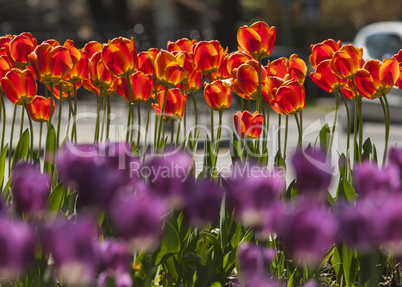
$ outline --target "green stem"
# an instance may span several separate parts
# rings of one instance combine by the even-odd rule
[[[21,115],[20,130],[20,138],[21,136],[23,131],[24,117],[25,111],[24,107],[22,107],[21,111]]]
[[[171,124],[171,137],[170,135],[171,141],[171,146],[173,146],[174,142],[174,122],[172,119]]]
[[[129,76],[127,74],[126,79],[126,80],[128,88],[128,95],[129,104],[128,111],[127,126],[126,141],[129,142],[131,130],[133,130],[130,128],[130,124],[132,116],[132,99],[131,84]]]
[[[386,100],[385,95],[384,96],[379,98],[382,106],[384,116],[385,126],[385,140],[384,144],[385,144],[384,148],[383,161],[383,165],[384,167],[386,162],[387,156],[388,145],[389,137],[389,126],[390,128],[389,121],[389,116],[390,118],[389,110],[389,106],[387,100],[385,103],[384,100]]]
[[[263,153],[265,148],[267,148],[267,133],[268,129],[264,128],[264,123],[263,126],[263,134],[262,149],[262,153]],[[265,123],[266,114],[265,110],[264,103],[265,102],[261,101],[261,105],[262,113],[264,120]],[[257,142],[259,142],[259,139],[257,139]]]
[[[301,149],[302,147],[302,134],[301,125],[297,116],[297,113],[294,114],[296,122],[298,129],[298,140],[297,149]]]
[[[59,103],[59,110],[58,117],[57,128],[56,143],[56,147],[59,147],[60,133],[61,120],[62,114],[62,91],[63,87],[62,83],[60,83],[59,90],[60,90]]]
[[[178,125],[176,137],[176,146],[178,146],[179,142],[180,135],[181,125],[181,121],[178,121]]]
[[[96,124],[95,129],[94,142],[95,142],[99,141],[99,137],[100,121],[100,100],[102,92],[102,87],[100,90],[100,96],[96,95],[97,103],[97,111]]]
[[[72,103],[70,95],[67,98],[69,106],[68,117],[67,126],[66,135],[68,138],[70,129],[71,123],[71,119],[74,114]],[[72,141],[72,136],[71,139]]]
[[[105,127],[106,115],[107,110],[106,112],[107,104],[106,97],[106,93],[104,93],[102,98],[103,102],[103,106],[102,119],[101,132],[100,137],[100,141],[104,140],[103,139],[104,131]]]
[[[213,167],[216,168],[217,164],[218,157],[220,144],[221,135],[222,125],[222,120],[223,110],[219,110],[219,119],[217,135],[217,140],[215,152],[215,161]]]
[[[361,163],[361,155],[362,135],[362,119],[360,101],[360,96],[357,91],[354,79],[352,78],[351,80],[353,84],[355,96],[355,112],[354,133],[354,142],[355,147],[354,156],[355,160],[357,158],[359,163]],[[359,143],[357,143],[357,113],[359,116]],[[357,152],[357,156],[356,158],[356,154]]]
[[[158,129],[158,123],[157,118],[155,115],[155,120],[154,135],[154,149],[155,153],[158,147],[157,135]]]
[[[11,173],[11,163],[13,147],[13,138],[15,122],[16,117],[17,105],[14,105],[13,117],[12,121],[10,137],[9,155],[9,176]]]
[[[38,161],[40,160],[41,152],[42,136],[43,122],[40,122],[39,138],[38,154]]]
[[[133,128],[131,128],[130,137],[130,143],[133,143],[134,130],[133,126],[134,128],[134,116],[135,118],[134,111],[134,101],[131,106],[131,122],[130,126]]]
[[[186,122],[187,108],[187,100],[184,105],[184,109],[183,122],[184,128],[183,126],[184,132],[184,134],[186,134],[186,130],[187,124],[186,126],[187,120]],[[187,90],[185,89],[184,93],[182,94],[187,94]],[[182,86],[182,90],[184,86],[184,85],[183,83]]]
[[[288,132],[288,115],[285,116],[286,120],[285,131],[284,146],[284,153],[283,158],[285,161],[286,157],[287,146]]]
[[[257,101],[257,109],[260,113],[261,112],[262,96],[262,81],[261,77],[262,69],[262,60],[260,57],[258,60],[259,66],[258,64],[259,69],[258,74],[258,87],[259,95]]]
[[[157,143],[157,147],[159,150],[160,142],[160,138],[161,134],[162,124],[164,122],[163,117],[166,103],[167,99],[168,91],[168,87],[165,87],[165,92],[162,106],[160,112],[160,116],[158,132]]]
[[[30,157],[33,163],[34,160],[33,155],[33,140],[34,138],[33,133],[33,129],[32,120],[29,114],[28,108],[26,102],[24,105],[27,115],[28,113],[28,118],[30,130],[30,141],[31,139],[30,146]]]
[[[278,146],[279,154],[281,154],[281,116],[282,115],[278,114]]]
[[[107,119],[106,134],[106,138],[108,141],[109,137],[110,128],[111,120],[110,118],[111,114],[111,109],[110,96],[107,96],[105,95],[107,103]]]
[[[52,118],[51,114],[53,107],[54,96],[53,83],[51,83],[50,86],[50,98],[51,96],[50,107],[51,110],[50,115],[48,121],[48,131],[50,130]],[[44,88],[47,89],[47,87]]]
[[[211,142],[214,143],[214,122],[213,109],[211,109],[210,112],[211,129]]]
[[[74,134],[75,143],[77,143],[77,128],[76,123],[77,107],[77,90],[76,83],[74,83],[74,116],[73,129],[72,134]]]
[[[4,93],[0,90],[1,91],[0,93],[2,112],[3,121],[2,125],[3,129],[2,134],[1,149],[3,152],[4,146],[5,137],[6,123],[6,112],[4,98]]]
[[[332,154],[331,150],[332,151],[333,142],[335,133],[337,120],[337,116],[339,104],[339,91],[336,91],[336,102],[334,118],[332,130],[330,141],[327,153],[329,157],[330,155],[330,158]]]
[[[347,117],[347,152],[349,151],[350,147],[350,114],[349,109],[345,96],[342,95],[342,99],[344,103]]]
[[[148,134],[149,122],[150,114],[151,102],[152,101],[148,100],[147,109],[146,126],[145,140],[144,145],[146,149],[147,147],[147,140]]]
[[[198,117],[198,114],[196,100],[193,94],[194,93],[189,94],[191,95],[193,102],[195,117],[195,127],[194,131],[195,135],[194,134],[195,138],[197,133]]]

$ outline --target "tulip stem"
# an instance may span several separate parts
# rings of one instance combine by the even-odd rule
[[[0,90],[1,92],[0,97],[2,110],[3,124],[2,138],[1,145],[1,151],[3,151],[4,147],[5,136],[6,124],[6,112],[4,98],[4,93]]]
[[[222,127],[222,120],[223,110],[219,110],[219,119],[217,135],[217,140],[215,154],[215,159],[213,167],[216,168],[217,164],[219,150],[220,144],[221,135]]]
[[[77,89],[76,84],[75,82],[73,86],[74,88],[74,119],[73,126],[72,135],[74,134],[75,143],[77,143],[77,128],[76,123],[77,107]]]
[[[49,132],[51,125],[52,116],[54,96],[53,83],[51,83],[50,86],[50,99],[51,97],[50,106],[50,110],[51,110],[48,121],[48,132]],[[46,89],[47,89],[46,85],[45,88]]]
[[[96,122],[95,129],[94,142],[97,142],[99,140],[99,136],[100,114],[100,99],[102,92],[102,87],[100,90],[100,96],[96,95],[97,103],[97,111]]]
[[[297,113],[294,114],[296,122],[298,128],[298,132],[299,136],[298,137],[298,141],[297,148],[300,149],[302,148],[302,127],[297,116]],[[300,115],[301,117],[301,114]],[[300,120],[301,122],[301,119]]]
[[[152,101],[148,100],[147,109],[146,126],[145,140],[144,144],[146,149],[147,147],[147,140],[148,134],[149,122],[150,114],[151,102]]]
[[[195,122],[194,137],[196,137],[197,132],[198,118],[198,114],[196,101],[194,96],[192,92],[191,94],[190,94],[193,101],[194,110],[195,116]]]
[[[171,137],[170,135],[171,139],[171,144],[173,147],[174,141],[174,122],[172,119],[171,124]]]
[[[281,153],[281,116],[282,115],[278,114],[278,149],[280,155]]]
[[[20,138],[22,135],[24,122],[24,118],[25,110],[22,106],[21,113],[20,128]]]
[[[71,119],[74,114],[72,103],[70,95],[70,93],[67,98],[69,106],[68,117],[67,128],[66,132],[66,136],[68,137],[70,129],[71,121]]]
[[[262,96],[262,78],[261,80],[262,74],[261,76],[262,70],[262,60],[260,56],[258,59],[258,88],[259,94],[257,102],[257,111],[260,112],[261,112]]]
[[[30,130],[30,157],[33,163],[34,160],[33,153],[33,140],[34,142],[33,129],[32,120],[29,114],[28,108],[26,103],[24,103],[24,107],[27,113],[28,117],[29,124]]]
[[[350,147],[350,114],[348,105],[346,99],[344,95],[342,95],[342,99],[344,103],[347,117],[347,152],[349,151]]]
[[[333,123],[332,131],[330,141],[327,152],[328,156],[332,157],[331,156],[332,154],[331,150],[332,151],[333,142],[336,128],[337,118],[339,103],[339,93],[340,92],[336,91],[336,102],[334,118]]]
[[[107,118],[106,135],[106,139],[109,139],[110,126],[111,120],[110,118],[111,114],[111,109],[110,96],[107,96],[105,95],[107,103]]]
[[[384,94],[384,96],[379,98],[382,106],[384,116],[385,124],[385,140],[384,145],[385,143],[384,149],[383,160],[383,164],[381,165],[385,166],[386,161],[387,157],[388,144],[389,138],[389,131],[390,123],[389,118],[390,120],[389,107],[388,102],[385,96]]]
[[[176,147],[179,143],[180,134],[181,128],[181,120],[179,120],[178,123],[178,125],[176,137]]]
[[[131,104],[132,106],[131,84],[130,79],[128,74],[125,79],[126,79],[128,89],[128,93],[127,97],[129,101],[128,113],[127,124],[126,141],[129,142],[130,137],[131,129],[130,125],[132,116],[131,117],[132,109]]]
[[[262,153],[260,154],[263,154],[265,148],[267,148],[267,133],[268,129],[265,129],[263,124],[263,134],[262,149]],[[264,103],[265,102],[261,101],[262,114],[264,119],[264,123],[265,122],[266,114],[265,110]],[[258,140],[259,142],[259,139]]]
[[[38,154],[37,160],[39,161],[40,160],[41,152],[42,137],[43,123],[44,122],[40,122],[39,137],[38,153]]]
[[[62,114],[62,106],[63,90],[63,86],[61,82],[60,81],[59,90],[59,110],[58,117],[57,128],[56,143],[56,147],[59,147],[60,133],[61,120]]]
[[[184,110],[183,123],[184,135],[186,132],[186,125],[187,127],[186,123],[187,123],[186,119],[187,111],[186,113],[187,109],[187,100],[184,104]],[[184,84],[182,84],[182,90],[184,89],[184,92],[182,91],[183,95],[187,95],[187,90],[184,86]]]
[[[284,149],[283,153],[284,152],[283,158],[285,161],[286,157],[287,146],[288,132],[288,115],[286,115],[285,118],[286,119],[285,124],[286,122],[285,127],[285,132],[284,145]]]
[[[354,137],[354,160],[356,160],[357,159],[360,164],[361,162],[361,146],[362,138],[361,140],[362,134],[362,118],[360,104],[360,97],[357,91],[354,79],[352,78],[351,80],[353,84],[355,96],[355,108]],[[358,125],[359,131],[359,143],[357,143],[357,121],[359,120],[359,127]],[[359,114],[359,119],[357,117]]]
[[[106,114],[107,112],[106,107],[107,109],[106,93],[103,93],[103,98],[101,94],[101,97],[103,101],[103,105],[102,120],[100,139],[101,142],[103,139],[104,132],[105,126]]]
[[[214,122],[213,109],[211,109],[210,112],[211,129],[211,142],[214,143]]]
[[[134,116],[135,118],[134,111],[134,104],[132,101],[131,108],[131,122],[130,127],[131,125],[130,131],[131,129],[130,136],[130,143],[133,143],[134,129]]]
[[[13,142],[13,138],[15,122],[16,117],[17,105],[14,105],[13,117],[12,122],[10,138],[9,156],[9,176],[11,173],[11,160],[12,156]]]
[[[157,143],[157,147],[159,150],[160,146],[160,139],[162,126],[162,122],[164,122],[163,117],[165,109],[165,107],[167,99],[168,91],[168,87],[165,87],[165,92],[163,101],[162,106],[160,112],[160,118],[158,132]]]

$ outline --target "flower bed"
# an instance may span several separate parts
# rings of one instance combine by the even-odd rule
[[[330,40],[311,46],[310,64],[316,71],[309,76],[321,88],[336,95],[334,124],[324,126],[320,132],[319,148],[303,141],[303,111],[305,104],[304,82],[308,67],[296,54],[262,65],[262,60],[271,54],[277,30],[261,21],[238,29],[239,50],[229,53],[216,41],[195,41],[184,39],[168,43],[167,50],[150,49],[137,54],[134,39],[116,38],[107,43],[89,42],[80,50],[68,39],[62,46],[55,39],[38,44],[30,33],[0,37],[1,114],[2,126],[0,164],[0,279],[2,283],[30,286],[224,286],[235,276],[242,286],[355,286],[400,285],[399,259],[402,251],[402,197],[401,193],[402,151],[393,147],[388,153],[390,117],[386,95],[395,85],[402,89],[402,52],[384,61],[362,59],[362,49]],[[376,150],[370,139],[364,140],[362,121],[362,97],[380,101],[383,107],[385,148],[380,168]],[[97,112],[93,143],[79,143],[75,118],[78,114],[77,89],[82,87],[95,93]],[[233,117],[235,130],[230,140],[232,165],[229,174],[218,173],[217,163],[222,135],[222,115],[231,104],[233,92],[240,97],[241,108]],[[332,153],[340,97],[344,101],[350,131],[348,101],[356,101],[352,148],[348,134],[346,149]],[[193,155],[197,150],[200,134],[196,101],[192,94],[203,86],[204,100],[211,110],[210,131],[204,139],[203,170],[195,172]],[[127,124],[121,142],[110,143],[110,97],[116,94],[127,102]],[[278,125],[285,121],[284,141],[278,133],[274,166],[268,166],[268,149],[269,115],[272,111],[278,114]],[[287,160],[289,115],[294,117],[298,130],[297,150]],[[10,139],[6,138],[6,98],[15,104]],[[329,184],[335,180],[330,158],[339,157],[339,177],[335,196],[328,192]],[[62,99],[69,102],[67,138],[61,138]],[[43,149],[40,131],[39,146],[34,147],[33,121],[47,130]],[[19,108],[22,112],[20,139],[14,148],[13,141],[16,114]],[[152,107],[158,116],[151,135],[149,121]],[[140,104],[147,104],[146,122],[141,123]],[[194,114],[195,127],[186,126],[187,113]],[[295,170],[295,178],[289,182],[287,162]],[[24,111],[28,116],[30,128],[23,132]],[[45,86],[46,95],[36,95],[38,84]],[[59,110],[57,120],[51,118],[57,106]],[[145,126],[145,138],[141,135],[138,126]],[[170,135],[165,135],[165,125],[170,123]],[[218,125],[213,123],[218,113]]]

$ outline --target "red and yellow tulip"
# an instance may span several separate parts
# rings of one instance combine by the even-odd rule
[[[15,67],[23,68],[28,66],[30,63],[29,55],[34,51],[37,45],[36,39],[28,32],[25,32],[15,37],[9,42],[8,49],[8,54],[10,59]]]
[[[217,40],[212,41],[203,41],[199,42],[193,46],[194,60],[198,68],[202,74],[211,74],[217,72],[220,66],[227,51],[227,47],[225,51]]]
[[[138,71],[128,77],[130,77],[131,90],[132,96],[131,94],[132,104],[140,104],[146,101],[153,96],[154,88],[152,77],[141,72],[142,71]],[[128,87],[126,79],[122,77],[118,79],[116,93],[124,99],[129,104],[128,91]]]
[[[138,62],[136,48],[135,43],[133,38],[129,39],[121,37],[117,37],[119,38],[115,38],[107,44],[102,47],[102,60],[109,71],[114,75],[118,77],[126,77],[132,74],[137,70]]]
[[[349,79],[354,77],[355,71],[361,68],[364,62],[362,58],[363,53],[362,48],[358,48],[352,45],[344,45],[337,51],[333,55],[330,61],[330,65],[334,73],[339,77],[345,79]]]
[[[259,70],[258,66],[258,62],[254,60],[250,60],[238,67],[233,70],[233,73],[235,77],[233,85],[236,93],[241,97],[246,99],[250,99],[254,100],[258,98],[259,94],[259,87],[258,70]],[[264,79],[267,75],[267,71],[263,68],[261,69],[262,89],[262,93],[266,92]]]
[[[234,124],[236,131],[240,138],[244,139],[245,138],[258,138],[261,134],[264,121],[263,115],[256,111],[252,114],[247,110],[243,112],[237,112],[234,116]]]
[[[328,39],[320,43],[313,45],[313,44],[310,46],[311,54],[309,57],[309,62],[312,68],[316,69],[317,67],[322,61],[327,60],[332,58],[332,55],[342,47],[342,44],[340,40],[336,42],[332,39]]]
[[[394,86],[398,79],[400,75],[399,65],[397,60],[392,58],[383,62],[376,60],[370,60],[365,63],[362,68],[357,70],[355,74],[355,78],[356,88],[359,93],[363,96],[369,99],[374,99],[386,95]]]
[[[325,91],[329,93],[332,93],[343,88],[346,84],[347,80],[341,78],[334,74],[330,65],[330,61],[328,58],[327,60],[321,61],[321,62],[317,67],[315,72],[310,73],[310,77],[315,84]]]
[[[285,56],[278,59],[268,63],[267,68],[267,72],[269,76],[276,76],[282,78],[286,80],[290,79],[294,79],[303,84],[306,77],[307,69],[306,63],[295,54],[292,54],[288,60]]]
[[[204,96],[205,100],[209,107],[213,110],[223,110],[229,108],[231,104],[232,95],[233,87],[232,83],[226,80],[217,80],[211,83],[204,83]]]
[[[181,119],[183,117],[184,109],[185,104],[187,99],[187,95],[183,94],[179,88],[173,88],[168,90],[166,97],[166,101],[164,109],[162,116],[163,120],[168,121],[173,121]],[[165,93],[165,91],[160,91],[157,95],[157,99],[158,103],[152,105],[157,114],[161,117],[161,108],[163,104]]]
[[[50,114],[50,104],[51,100],[50,98],[46,98],[42,96],[36,95],[33,99],[27,106],[28,106],[28,110],[32,120],[38,122],[47,122],[49,118]],[[53,100],[52,117],[54,112],[55,107],[55,103]]]
[[[305,105],[305,92],[304,85],[298,82],[294,78],[284,82],[278,87],[278,84],[282,81],[272,78],[276,77],[267,77],[268,86],[273,87],[270,91],[270,94],[268,98],[268,101],[273,110],[279,114],[288,115],[294,114],[304,109]]]
[[[249,53],[254,59],[260,59],[268,57],[272,52],[272,51],[276,37],[276,26],[269,27],[268,24],[262,21],[253,23],[250,27],[247,26],[243,26],[238,30],[237,35],[237,40],[239,44],[239,50]]]
[[[1,85],[4,93],[8,98],[11,102],[17,105],[23,105],[31,102],[36,94],[37,90],[37,85],[34,76],[30,70],[21,70],[16,68],[12,68],[1,80]]]
[[[197,43],[197,41],[195,40],[190,40],[186,38],[181,38],[183,39],[180,39],[175,42],[168,41],[167,46],[167,50],[170,52],[178,52],[183,51],[188,53],[192,53],[193,51],[193,45]]]
[[[103,61],[102,62],[102,57],[101,52],[96,52],[92,57],[89,62],[89,72],[88,76],[90,81],[93,86],[99,89],[103,88],[101,89],[107,90],[112,87],[115,83],[117,79],[117,77],[110,72],[106,67]]]
[[[185,78],[188,72],[184,67],[185,56],[182,54],[175,55],[165,50],[161,50],[157,55],[155,61],[155,71],[156,81],[161,85],[167,87],[173,87],[182,82]]]

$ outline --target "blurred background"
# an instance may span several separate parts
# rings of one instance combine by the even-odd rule
[[[62,43],[67,39],[73,39],[76,47],[83,47],[87,42],[92,40],[103,42],[118,36],[135,38],[138,52],[152,47],[165,48],[168,40],[173,41],[185,37],[198,40],[218,39],[224,47],[229,47],[229,52],[237,49],[236,33],[240,26],[262,20],[277,27],[277,38],[271,59],[296,53],[307,62],[310,45],[331,38],[344,42],[352,42],[354,36],[359,29],[373,22],[395,20],[402,20],[402,0],[396,0],[12,0],[0,0],[0,34],[18,34],[25,31],[30,31],[39,42],[52,38]],[[306,82],[306,89],[310,90],[310,98],[326,95],[310,82]]]

